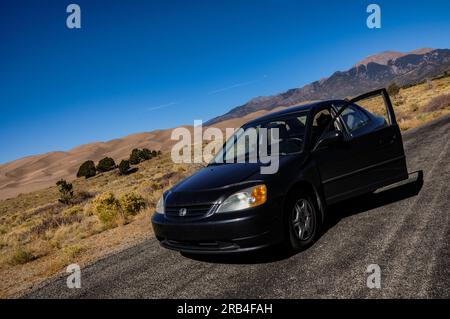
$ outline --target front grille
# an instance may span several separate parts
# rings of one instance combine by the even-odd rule
[[[207,204],[205,205],[200,205],[178,206],[169,206],[165,207],[165,212],[166,216],[173,217],[177,217],[181,218],[186,217],[202,217],[207,215],[210,213],[212,213],[215,205]],[[183,210],[181,209],[186,209],[186,214],[183,216],[180,215],[180,210]]]

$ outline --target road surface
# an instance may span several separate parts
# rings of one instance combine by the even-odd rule
[[[423,171],[423,186],[416,182],[372,195],[348,201],[331,208],[326,230],[321,238],[309,250],[293,255],[287,255],[278,251],[270,250],[255,254],[231,257],[210,257],[186,256],[161,248],[156,240],[152,239],[96,262],[81,270],[82,289],[67,289],[65,276],[51,280],[25,296],[31,298],[299,298],[450,298],[450,229],[449,225],[450,197],[450,115],[406,133],[404,139],[409,171]],[[371,289],[367,288],[367,267],[371,264],[379,264],[381,271],[381,289]]]

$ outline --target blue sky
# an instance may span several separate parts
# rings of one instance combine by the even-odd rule
[[[206,1],[186,0],[135,1],[89,0],[54,1],[50,0],[6,0],[0,2],[0,163],[29,155],[69,149],[80,144],[111,139],[134,133],[192,123],[194,119],[207,120],[260,95],[271,95],[328,76],[335,71],[347,69],[365,56],[385,50],[407,51],[422,47],[450,48],[450,1],[324,1],[210,0]],[[366,6],[371,3],[380,4],[382,12],[382,29],[371,30],[366,27]],[[66,5],[77,2],[81,8],[81,30],[66,29]]]

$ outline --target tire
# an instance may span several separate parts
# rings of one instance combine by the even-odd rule
[[[309,194],[298,192],[289,198],[286,206],[285,207],[285,233],[286,235],[285,244],[289,250],[298,251],[304,250],[312,245],[318,239],[321,222],[320,212]]]

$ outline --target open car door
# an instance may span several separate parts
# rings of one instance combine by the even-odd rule
[[[333,105],[334,111],[333,121],[330,126],[336,121],[343,127],[344,135],[344,142],[340,145],[336,145],[327,152],[329,156],[328,161],[322,161],[323,167],[319,167],[323,180],[324,191],[328,204],[361,194],[370,192],[382,187],[408,178],[406,162],[401,133],[398,125],[389,95],[385,89],[381,89],[358,96],[339,105]],[[336,172],[337,167],[339,172],[334,175],[329,172]],[[333,165],[333,157],[337,158]]]

